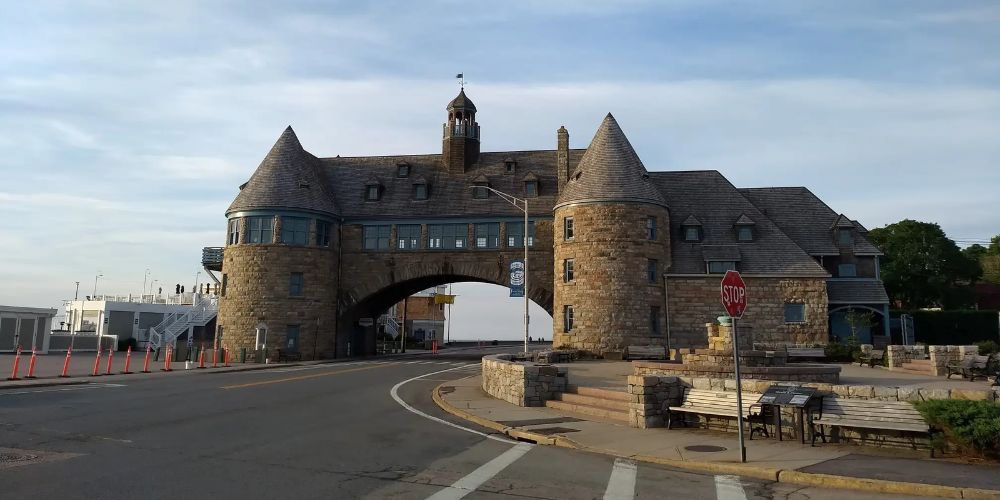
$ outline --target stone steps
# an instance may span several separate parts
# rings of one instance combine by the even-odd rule
[[[553,400],[560,401],[568,404],[590,406],[615,411],[627,411],[627,402],[622,401],[615,399],[608,399],[571,393],[556,393]]]
[[[546,401],[545,406],[559,411],[618,422],[628,422],[628,407],[629,395],[625,392],[602,388],[574,386],[569,386],[566,392],[554,394],[555,399]]]
[[[626,405],[629,400],[629,396],[627,392],[620,390],[605,388],[570,385],[567,388],[566,393],[576,394],[586,396],[605,399],[623,401]]]
[[[928,360],[912,360],[912,361],[904,363],[894,371],[922,375],[934,376],[934,365]]]
[[[562,401],[554,400],[549,400],[545,402],[545,406],[562,412],[570,413],[620,422],[628,422],[628,411],[617,411],[593,406],[578,404],[573,404]]]

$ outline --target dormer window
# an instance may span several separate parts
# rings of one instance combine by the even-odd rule
[[[407,162],[397,163],[397,177],[402,178],[407,178],[410,174],[410,166]]]
[[[365,201],[377,201],[380,199],[382,192],[382,187],[380,182],[377,179],[373,178],[367,181],[365,187],[364,197]]]
[[[512,174],[515,173],[517,161],[512,158],[507,157],[504,161],[505,169],[505,174]]]
[[[743,213],[734,224],[737,240],[740,242],[752,242],[755,238],[755,232],[754,230],[755,222]]]
[[[474,186],[472,190],[474,199],[487,199],[489,196],[489,181],[486,176],[481,174],[472,181]]]
[[[413,185],[414,190],[413,192],[413,196],[415,200],[428,200],[428,188],[426,183],[422,183]]]
[[[532,173],[528,173],[524,178],[524,196],[530,198],[537,197],[539,192],[539,185],[538,178]]]
[[[681,223],[682,237],[683,241],[688,242],[698,242],[702,240],[703,236],[701,223],[695,216],[691,215]]]
[[[852,245],[854,241],[853,236],[853,231],[848,228],[839,228],[837,232],[838,234],[838,243],[841,245]]]

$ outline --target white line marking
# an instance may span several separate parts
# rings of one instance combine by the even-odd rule
[[[409,361],[404,364],[416,364],[420,362],[417,361]]]
[[[125,387],[125,384],[101,383],[87,383],[89,384],[74,385],[63,387],[42,388],[34,390],[24,390],[20,391],[8,390],[0,390],[0,396],[7,395],[17,395],[37,393],[60,392],[86,390],[111,387]]]
[[[498,474],[510,465],[519,459],[532,449],[533,445],[525,443],[519,443],[460,479],[451,485],[430,496],[427,500],[459,500],[473,492],[480,486]]]
[[[715,480],[717,500],[748,500],[738,476],[728,475],[716,475]]]
[[[637,467],[635,461],[619,458],[615,460],[603,499],[606,500],[630,500],[634,498],[636,481]]]
[[[398,393],[399,388],[408,383],[426,377],[446,372],[467,368],[468,365],[465,367],[444,369],[411,378],[398,383],[390,390],[391,397],[399,404],[407,410],[413,413],[428,419],[460,430],[478,435],[490,439],[507,443],[515,443],[517,442],[506,438],[485,433],[450,422],[427,414],[413,407],[401,399]]]

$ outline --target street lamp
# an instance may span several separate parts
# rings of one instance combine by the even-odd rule
[[[142,291],[140,296],[140,300],[141,302],[141,297],[145,295],[146,293],[146,287],[148,279],[150,276],[150,269],[146,267],[144,275],[144,281]]]
[[[104,276],[103,275],[99,270],[98,273],[95,277],[94,289],[93,294],[94,300],[98,300],[96,299],[97,293],[97,289],[98,279]]]
[[[523,239],[524,257],[524,352],[527,353],[529,349],[529,324],[530,320],[529,315],[528,278],[528,250],[529,232],[528,209],[528,200],[519,198],[504,192],[495,189],[488,186],[476,185],[470,186],[473,190],[478,189],[485,189],[496,194],[519,210],[524,213]],[[523,207],[518,204],[523,204]]]

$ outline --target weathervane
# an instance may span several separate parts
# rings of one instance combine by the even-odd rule
[[[464,82],[465,84],[464,78],[464,74],[462,73],[458,73],[456,76],[456,78],[460,80],[461,91],[462,90],[464,90]]]

